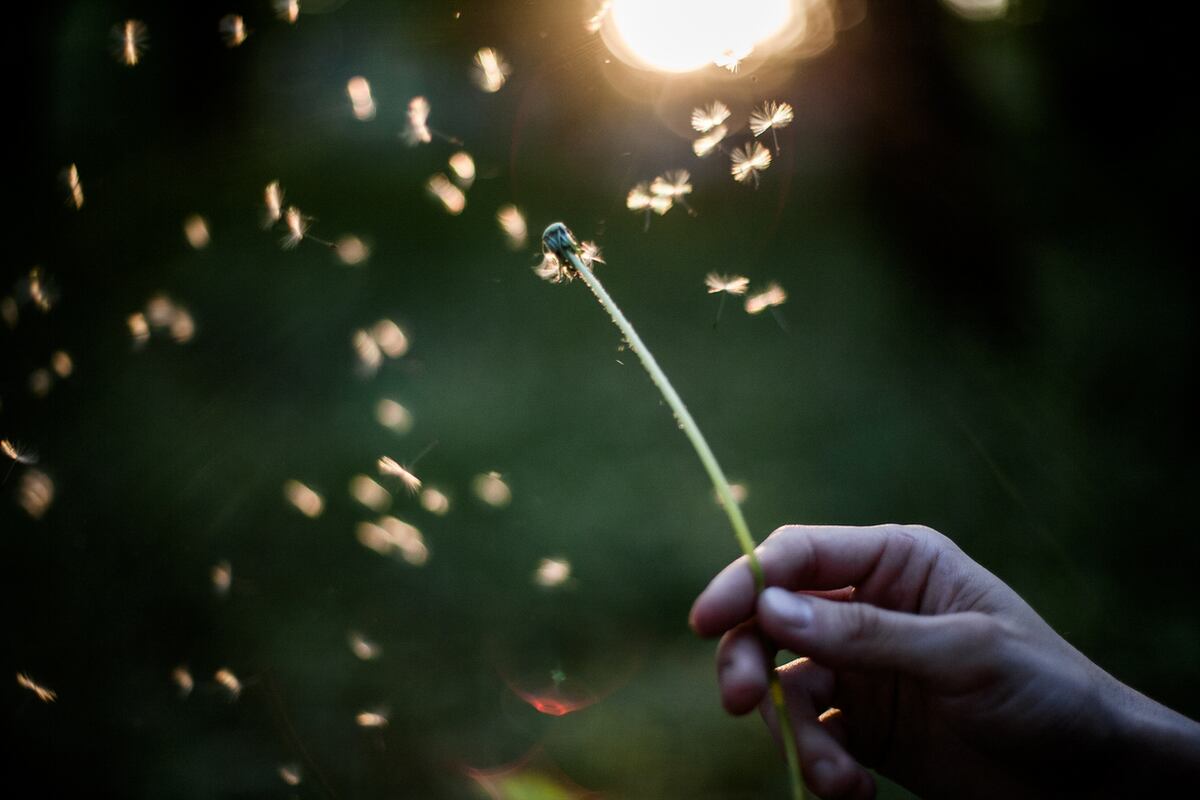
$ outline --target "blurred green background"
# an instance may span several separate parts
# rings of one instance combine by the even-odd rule
[[[967,22],[932,0],[866,3],[866,16],[822,56],[746,72],[669,80],[634,75],[582,29],[584,2],[306,2],[292,27],[259,0],[234,10],[224,3],[74,2],[24,9],[11,24],[7,244],[0,294],[14,292],[38,264],[58,295],[48,314],[23,305],[16,327],[0,327],[0,436],[31,446],[56,490],[44,517],[34,520],[17,504],[27,465],[6,469],[0,513],[7,674],[26,673],[59,694],[50,705],[5,678],[8,781],[33,780],[45,796],[202,797],[479,797],[465,770],[510,764],[536,747],[572,782],[611,797],[782,797],[787,776],[757,718],[727,719],[717,704],[710,643],[695,640],[684,621],[692,598],[737,551],[699,463],[609,322],[582,285],[549,286],[532,275],[540,229],[559,218],[605,249],[601,276],[677,385],[731,476],[749,488],[745,510],[758,536],[786,522],[924,522],[944,532],[1028,599],[1069,640],[1124,681],[1191,716],[1200,715],[1200,609],[1191,586],[1200,550],[1190,523],[1198,473],[1193,451],[1196,278],[1189,254],[1194,127],[1180,124],[1182,36],[1163,10],[1022,1],[1004,21]],[[697,161],[682,133],[692,104],[726,97],[741,120],[752,101],[786,99],[798,113],[758,191],[731,182],[723,156]],[[438,518],[398,491],[391,512],[422,529],[431,554],[424,567],[382,557],[356,542],[355,525],[377,517],[350,498],[346,484],[383,455],[409,461],[435,441],[414,471],[451,496],[451,512]],[[430,98],[433,127],[462,138],[481,171],[461,216],[448,216],[423,188],[455,149],[440,141],[410,149],[397,138],[410,97]],[[310,241],[289,252],[257,225],[263,185],[276,178],[325,239],[353,232],[372,246],[369,262],[350,268]],[[791,295],[778,320],[727,303],[719,323],[702,279],[711,270],[779,281]],[[649,224],[623,207],[630,186],[673,167],[693,171],[695,218],[678,208]],[[160,334],[135,351],[125,319],[161,291],[191,311],[197,332],[185,345]],[[411,338],[411,352],[367,378],[357,373],[352,333],[386,317]],[[560,718],[537,713],[513,691],[551,687],[553,671],[600,702]],[[471,57],[479,46],[499,47],[514,69],[502,91],[486,95],[470,82]],[[150,47],[134,69],[111,58],[109,28],[127,17],[146,21]],[[512,201],[527,212],[532,244],[511,253],[494,221],[497,207]],[[513,490],[510,506],[492,509],[471,495],[472,476],[495,469]],[[289,478],[324,495],[324,515],[308,520],[282,499]],[[367,76],[380,111],[369,123],[352,117],[345,82]],[[61,348],[75,370],[38,398],[28,381]],[[386,396],[412,410],[413,430],[401,436],[375,421],[375,403]],[[531,580],[542,557],[567,558],[573,578],[552,590]],[[252,33],[241,48],[222,47],[216,20],[242,12]],[[211,245],[189,248],[180,225],[193,212],[209,219]],[[74,211],[57,175],[76,162],[87,202]],[[374,662],[353,657],[346,631],[360,629],[383,648]],[[232,703],[212,680],[222,666],[241,678],[243,693]],[[233,567],[228,595],[215,594],[209,571],[224,559]],[[186,663],[197,686],[181,700],[170,671]],[[356,713],[386,709],[386,729],[356,727]],[[275,770],[300,763],[304,782],[289,788]]]

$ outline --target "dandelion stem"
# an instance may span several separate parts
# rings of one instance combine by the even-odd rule
[[[716,458],[695,421],[665,374],[630,322],[594,274],[573,249],[565,249],[557,254],[567,258],[578,275],[587,285],[623,335],[630,349],[634,352],[670,407],[681,428],[693,446],[712,482],[731,524],[737,542],[745,555],[754,578],[756,590],[760,593],[765,585],[763,569],[755,551],[755,543],[729,484]],[[779,724],[790,776],[792,797],[796,800],[803,800],[804,789],[800,774],[798,751],[782,688],[776,669],[769,668],[769,690]]]

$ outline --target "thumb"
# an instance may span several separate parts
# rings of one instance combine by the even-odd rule
[[[998,624],[984,614],[974,612],[929,616],[892,611],[862,603],[834,601],[797,594],[775,587],[764,590],[758,600],[758,622],[763,631],[781,646],[831,667],[872,670],[895,670],[920,679],[957,682],[967,661],[976,666],[993,652]]]

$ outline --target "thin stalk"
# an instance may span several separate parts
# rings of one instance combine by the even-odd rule
[[[746,557],[753,575],[757,593],[765,587],[763,568],[755,552],[755,542],[729,484],[716,458],[695,421],[665,374],[630,322],[594,274],[572,250],[565,250],[558,255],[565,256],[622,333],[630,349],[634,352],[670,407],[681,428],[693,446],[712,482],[729,520],[739,545]],[[769,666],[769,691],[775,710],[784,747],[794,800],[803,800],[805,793],[800,773],[798,751],[783,691],[776,670]]]

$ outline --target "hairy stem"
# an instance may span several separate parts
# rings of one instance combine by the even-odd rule
[[[731,524],[735,536],[750,566],[757,591],[761,592],[765,584],[762,566],[755,552],[755,543],[741,510],[732,493],[731,487],[716,458],[695,421],[665,374],[630,322],[594,274],[573,251],[563,253],[622,333],[630,349],[634,352],[670,407],[680,427],[693,446],[711,480]],[[804,788],[800,773],[798,751],[783,691],[776,671],[772,667],[769,671],[769,691],[776,713],[787,762],[793,800],[803,800]]]

